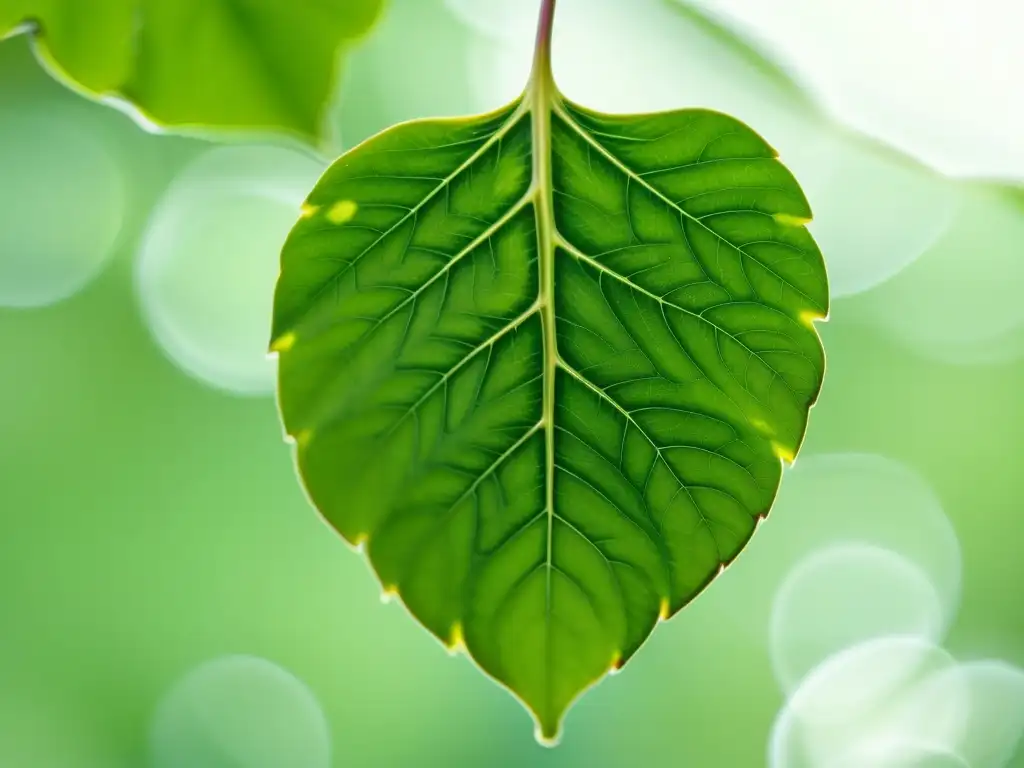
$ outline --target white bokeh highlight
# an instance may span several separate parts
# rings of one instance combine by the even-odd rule
[[[793,79],[751,44],[711,19],[666,0],[560,0],[554,33],[553,66],[558,84],[566,96],[591,108],[621,114],[698,107],[717,109],[739,118],[761,133],[795,174],[810,202],[815,216],[810,228],[827,257],[831,295],[835,298],[861,293],[891,278],[920,256],[947,228],[958,205],[957,186],[927,168],[833,124]],[[529,78],[537,3],[518,0],[447,0],[448,6],[479,34],[467,64],[474,80],[480,110],[494,108],[519,96]]]
[[[863,768],[867,766],[874,768],[972,768],[971,764],[963,757],[938,745],[917,742],[912,739],[897,739],[872,742],[857,746],[849,753],[828,763],[829,768]]]
[[[767,4],[741,0],[687,0],[692,5],[714,13],[761,41],[812,89],[817,99],[841,122],[907,152],[943,172],[958,175],[1024,179],[1024,100],[1018,97],[1024,76],[1024,46],[1020,46],[1020,30],[1024,28],[1024,5],[1003,0],[863,0],[853,3],[842,0],[776,0]]]
[[[1024,670],[998,660],[957,661],[941,645],[957,611],[961,559],[956,537],[933,493],[919,476],[894,461],[866,454],[838,454],[812,457],[792,469],[782,488],[803,470],[811,470],[772,511],[805,509],[804,517],[792,519],[793,528],[779,534],[808,537],[799,545],[804,551],[776,586],[767,636],[773,670],[787,698],[774,723],[768,745],[768,764],[776,768],[1005,768],[1024,755]],[[772,573],[748,561],[746,572],[738,567],[719,578],[740,596],[749,596],[750,584],[776,584]]]
[[[814,216],[809,228],[826,259],[831,297],[836,299],[865,292],[894,277],[920,257],[947,231],[960,205],[960,188],[955,182],[878,145],[848,133],[822,130],[817,136],[796,145],[782,158],[798,180],[811,205]]]
[[[962,571],[960,545],[955,531],[945,514],[940,500],[926,480],[902,463],[879,455],[863,453],[803,455],[785,472],[777,499],[765,521],[758,528],[751,543],[718,579],[706,598],[722,617],[758,638],[767,635],[776,593],[796,563],[826,547],[854,543],[882,548],[898,554],[925,574],[941,604],[943,633],[955,616],[959,605]]]
[[[231,146],[209,150],[188,165],[174,181],[152,213],[138,256],[136,275],[137,290],[147,323],[165,353],[186,372],[209,385],[240,395],[264,395],[273,392],[275,364],[267,355],[274,286],[279,272],[279,254],[289,232],[298,219],[301,204],[322,173],[324,164],[296,151],[272,146]]]
[[[125,180],[117,160],[97,127],[78,113],[50,105],[0,111],[0,306],[23,308],[48,306],[74,295],[100,273],[113,257],[124,222],[126,203]]]
[[[925,357],[956,364],[1006,363],[1024,357],[1024,304],[1018,294],[1024,278],[1024,191],[993,184],[963,185],[961,207],[947,231],[925,254],[894,280],[855,301],[847,316],[878,326],[902,344]]]
[[[835,654],[808,675],[777,716],[768,745],[769,765],[775,768],[907,768],[1005,768],[1024,756],[1024,670],[999,660],[955,661],[946,651],[919,638],[889,637],[865,642]]]
[[[944,674],[951,678],[948,684],[966,690],[971,705],[967,724],[962,738],[957,747],[957,752],[971,768],[1005,768],[1016,758],[1024,758],[1024,670],[1004,661],[985,659],[964,662]]]
[[[623,113],[701,107],[722,110],[754,126],[772,143],[784,142],[814,130],[817,112],[785,74],[732,38],[715,33],[702,21],[662,0],[635,0],[627,4],[613,0],[559,0],[552,45],[553,70],[560,89],[571,99],[592,109]],[[539,2],[516,0],[447,0],[448,7],[480,36],[468,62],[481,108],[496,108],[521,95],[530,74]]]
[[[270,661],[251,656],[227,656],[204,663],[189,672],[171,688],[159,703],[150,730],[150,764],[152,768],[328,768],[331,764],[331,744],[329,728],[320,706],[312,692],[293,675]]]
[[[948,653],[925,639],[910,637],[882,637],[853,646],[830,657],[807,676],[777,716],[769,742],[768,761],[772,768],[860,768],[867,766],[890,766],[904,768],[916,764],[909,758],[948,753],[962,740],[968,723],[970,707],[969,694],[961,680],[950,673],[956,663]]]
[[[941,642],[945,627],[943,604],[930,580],[921,568],[893,551],[872,545],[846,543],[818,549],[796,564],[779,588],[774,599],[769,634],[769,649],[775,675],[784,691],[794,691],[807,673],[834,654],[868,639],[890,636],[916,637],[932,642]]]

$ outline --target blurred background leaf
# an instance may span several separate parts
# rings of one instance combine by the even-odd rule
[[[38,57],[56,77],[96,98],[121,102],[147,122],[180,129],[243,129],[250,132],[281,131],[316,145],[323,139],[326,113],[341,53],[367,32],[381,12],[384,0],[326,0],[270,3],[251,0],[51,0],[0,0],[0,37],[18,30],[31,34]]]

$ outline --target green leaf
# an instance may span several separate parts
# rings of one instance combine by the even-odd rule
[[[597,114],[562,97],[549,74],[546,14],[533,76],[522,98],[493,114],[458,120],[425,120],[394,126],[343,156],[322,176],[284,248],[275,304],[271,348],[279,353],[279,400],[286,430],[296,441],[299,470],[313,503],[349,543],[364,547],[387,593],[397,593],[414,616],[450,648],[465,648],[484,671],[511,689],[534,714],[542,740],[556,740],[564,713],[581,691],[629,660],[657,624],[683,607],[735,558],[773,502],[784,463],[795,457],[822,380],[825,358],[812,321],[828,314],[827,282],[822,257],[805,227],[811,211],[797,184],[762,138],[733,118],[698,108],[636,117]]]
[[[56,73],[93,97],[126,99],[149,121],[175,127],[207,127],[284,131],[309,142],[317,142],[334,78],[339,50],[367,32],[381,11],[383,0],[303,0],[276,3],[257,0],[0,0],[0,38],[20,27],[37,35],[37,51]]]

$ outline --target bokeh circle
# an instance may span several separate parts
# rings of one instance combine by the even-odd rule
[[[275,365],[267,356],[274,285],[279,271],[279,253],[288,233],[298,219],[301,204],[325,167],[323,163],[296,151],[274,146],[229,146],[206,151],[180,173],[152,213],[137,262],[136,286],[148,325],[166,354],[187,373],[217,388],[241,395],[263,395],[273,391]]]
[[[778,496],[767,518],[758,527],[751,542],[701,599],[707,608],[759,640],[768,634],[775,595],[795,564],[825,547],[854,543],[883,548],[899,555],[923,573],[941,602],[943,635],[958,611],[962,573],[960,544],[955,530],[946,516],[940,499],[922,476],[904,464],[881,455],[861,453],[838,453],[802,456],[784,474]]]
[[[0,302],[0,306],[27,308],[51,305],[78,292],[107,265],[114,254],[126,213],[126,183],[116,158],[95,126],[78,112],[47,103],[46,108],[26,108],[18,112],[0,111]]]
[[[793,691],[808,672],[835,653],[869,639],[888,636],[918,637],[935,642],[941,641],[946,621],[940,596],[922,569],[893,551],[872,545],[857,543],[844,543],[817,550],[798,562],[788,574],[775,596],[769,632],[769,646],[773,668],[782,688],[787,691]]]
[[[855,765],[877,765],[896,758],[912,744],[920,751],[943,753],[954,751],[967,726],[970,704],[968,691],[959,679],[948,673],[955,668],[955,660],[945,651],[929,641],[913,637],[882,637],[858,644],[831,656],[807,675],[777,716],[769,742],[769,765],[773,768],[816,768],[823,766],[851,768]]]
[[[150,755],[153,768],[328,768],[331,762],[331,742],[329,728],[318,701],[308,687],[280,666],[261,658],[238,655],[218,658],[200,665],[188,673],[167,692],[156,710],[150,733]]]

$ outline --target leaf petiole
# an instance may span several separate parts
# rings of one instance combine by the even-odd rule
[[[538,24],[534,56],[533,71],[531,78],[532,82],[544,81],[551,82],[551,43],[556,0],[542,0]]]

